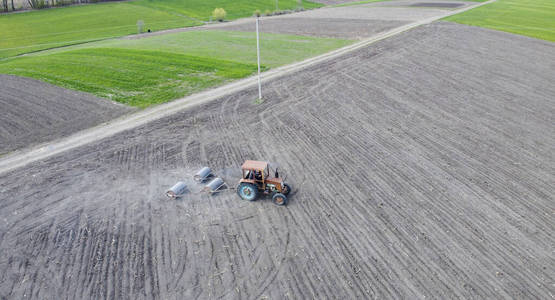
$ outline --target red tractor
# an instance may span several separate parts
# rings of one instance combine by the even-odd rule
[[[291,188],[279,175],[276,168],[274,176],[270,176],[269,171],[269,165],[267,162],[247,160],[242,166],[242,178],[239,182],[237,189],[237,193],[242,199],[250,201],[255,201],[258,197],[260,193],[271,194],[274,204],[282,206],[287,205],[287,196],[290,192]]]

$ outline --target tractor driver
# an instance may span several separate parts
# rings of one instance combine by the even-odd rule
[[[262,175],[261,171],[257,170],[255,170],[254,173],[255,179],[258,180],[262,180]]]

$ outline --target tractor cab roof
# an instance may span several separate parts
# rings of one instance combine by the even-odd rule
[[[265,170],[269,163],[261,161],[246,160],[243,164],[241,168],[244,170]]]

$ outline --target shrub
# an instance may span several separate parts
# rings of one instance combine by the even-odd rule
[[[272,13],[268,8],[265,12],[266,17],[267,16],[271,16],[272,14]]]
[[[212,14],[213,19],[220,21],[220,22],[224,20],[226,16],[226,11],[222,8],[215,8]]]
[[[255,10],[253,15],[256,17],[260,17],[261,15],[261,14],[260,10],[256,9],[258,10]]]

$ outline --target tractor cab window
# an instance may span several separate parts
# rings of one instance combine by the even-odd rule
[[[253,173],[249,170],[245,170],[244,173],[244,179],[250,179],[250,178],[252,174]]]
[[[255,170],[254,172],[254,176],[256,180],[262,180],[262,172],[259,170]]]

